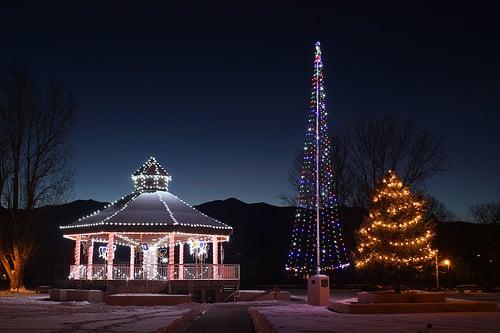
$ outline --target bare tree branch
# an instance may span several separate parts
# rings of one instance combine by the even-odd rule
[[[420,128],[416,122],[410,119],[391,116],[366,116],[357,119],[343,129],[336,130],[332,143],[332,158],[335,181],[336,193],[341,204],[367,207],[373,190],[378,180],[389,170],[393,170],[402,176],[402,180],[414,191],[421,192],[424,188],[426,180],[433,175],[445,169],[444,155],[440,138],[427,129]],[[301,151],[294,159],[289,174],[290,189],[288,194],[283,194],[279,197],[288,204],[295,204],[294,198],[298,191],[298,179],[302,162]]]
[[[40,92],[27,72],[13,68],[3,82],[0,127],[0,186],[5,185],[6,191],[0,191],[1,202],[5,203],[11,213],[10,218],[2,220],[0,224],[0,261],[5,271],[10,272],[9,278],[11,289],[17,289],[23,286],[23,277],[24,267],[33,254],[37,243],[37,237],[35,233],[33,212],[35,208],[45,204],[55,203],[71,188],[72,171],[70,164],[69,136],[72,129],[75,112],[75,104],[73,98],[65,92],[60,84],[49,87],[45,92]]]
[[[500,224],[500,201],[496,201],[498,202],[494,202],[474,205],[469,208],[469,214],[471,215],[472,219],[475,223],[488,224]]]
[[[367,206],[372,190],[375,186],[378,179],[382,177],[388,170],[393,170],[402,175],[404,183],[414,190],[420,189],[429,177],[445,169],[441,140],[428,130],[419,128],[416,122],[409,119],[399,118],[390,116],[376,117],[365,117],[356,119],[348,128],[346,132],[350,137],[349,149],[351,149],[349,164],[354,174],[353,200],[352,204]]]

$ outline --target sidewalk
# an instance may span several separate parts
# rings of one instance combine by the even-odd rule
[[[262,307],[258,306],[250,307],[249,311],[257,333],[292,332],[353,332],[357,333],[366,332],[380,333],[399,332],[404,333],[425,332],[476,333],[500,333],[500,312],[448,313],[402,314],[381,315],[377,314],[367,315],[340,314],[331,311],[324,307],[315,307],[304,304],[290,304],[288,305]]]

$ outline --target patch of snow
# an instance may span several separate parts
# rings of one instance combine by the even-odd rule
[[[378,332],[382,333],[393,332],[405,333],[426,331],[428,325],[432,325],[432,330],[443,332],[486,332],[490,333],[497,332],[500,325],[500,312],[438,313],[406,314],[364,314],[360,315],[354,314],[342,314],[333,312],[324,307],[312,306],[305,304],[290,304],[277,306],[256,306],[249,308],[250,312],[255,311],[264,317],[271,326],[279,332],[322,331],[329,332],[333,330],[337,332]]]
[[[182,321],[200,307],[196,304],[184,304],[176,306],[155,306],[151,307],[129,306],[111,306],[100,303],[89,303],[85,301],[56,302],[48,301],[48,295],[25,296],[21,295],[0,297],[0,332],[27,332],[80,331],[133,332],[152,332],[165,329],[174,322]]]
[[[91,303],[87,301],[68,301],[70,302],[66,302],[70,305],[77,305],[75,306],[84,305],[90,305]]]
[[[61,303],[57,302],[49,301],[49,295],[45,294],[46,295],[39,295],[41,294],[36,295],[16,294],[12,294],[10,295],[4,295],[0,296],[0,304],[46,304],[48,303],[52,304]]]

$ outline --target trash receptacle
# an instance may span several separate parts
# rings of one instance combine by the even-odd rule
[[[311,305],[323,306],[327,306],[329,301],[330,295],[329,278],[327,275],[317,274],[308,278],[308,304]]]

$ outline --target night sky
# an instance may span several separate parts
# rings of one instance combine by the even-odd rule
[[[412,2],[412,6],[389,2],[376,7],[358,1],[352,5],[310,2],[311,7],[301,7],[285,2],[271,7],[265,2],[251,6],[226,3],[220,6],[211,1],[198,5],[175,6],[162,0],[134,6],[118,2],[105,5],[98,1],[85,1],[77,5],[68,3],[3,1],[0,7],[0,69],[2,76],[10,63],[27,66],[41,84],[60,78],[76,97],[79,111],[73,142],[76,175],[73,198],[110,201],[129,193],[132,187],[130,174],[151,155],[155,156],[173,176],[170,190],[192,204],[234,196],[248,202],[281,203],[276,195],[288,189],[287,175],[293,155],[302,147],[312,71],[313,44],[318,38],[322,42],[326,76],[327,106],[333,131],[362,114],[404,114],[414,118],[443,137],[449,170],[431,178],[428,191],[463,218],[469,205],[500,199],[500,40],[500,8],[492,2],[474,3],[474,7],[461,7],[455,3]]]

